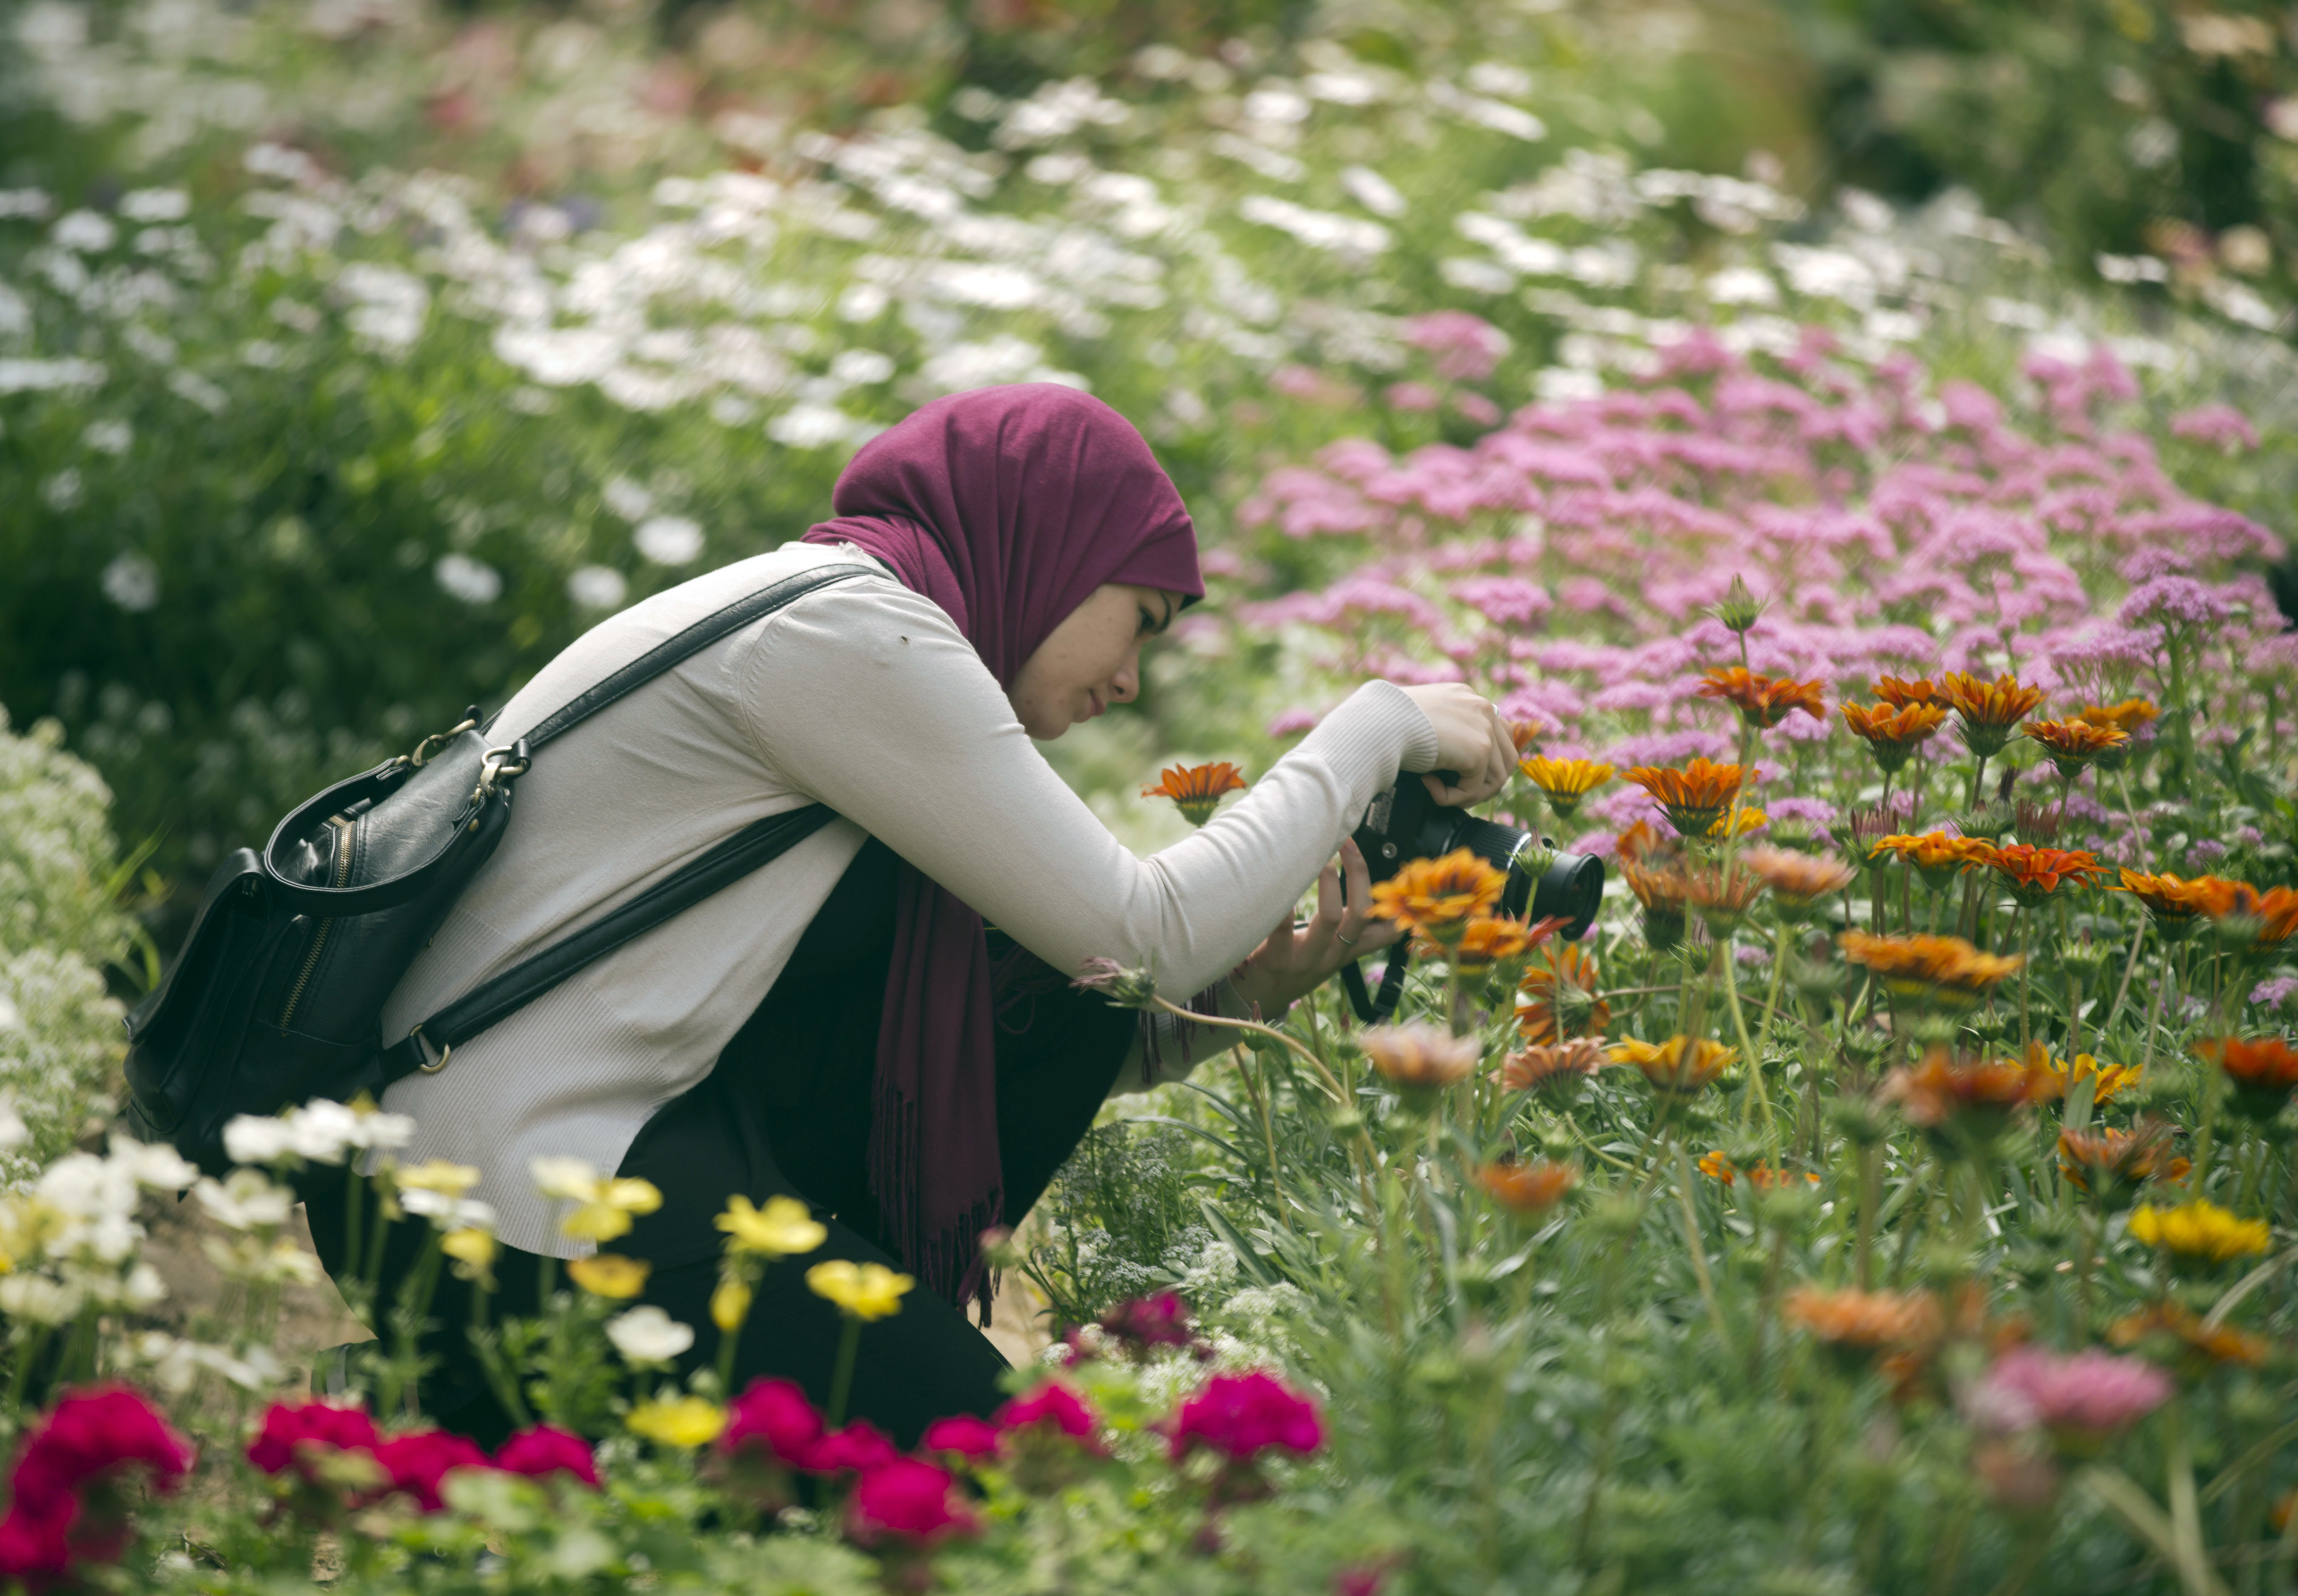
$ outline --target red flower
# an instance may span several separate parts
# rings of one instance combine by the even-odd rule
[[[925,1430],[922,1444],[924,1451],[954,1454],[972,1461],[985,1461],[994,1459],[999,1451],[1001,1432],[996,1425],[973,1414],[951,1416],[936,1421]]]
[[[1323,1444],[1323,1429],[1315,1404],[1266,1372],[1257,1370],[1240,1375],[1216,1375],[1179,1409],[1173,1424],[1170,1445],[1177,1460],[1200,1443],[1237,1462],[1249,1461],[1273,1447],[1306,1457]]]
[[[313,1448],[375,1451],[381,1439],[371,1417],[362,1409],[314,1401],[297,1404],[276,1402],[265,1412],[257,1435],[246,1447],[250,1463],[266,1474],[277,1475],[292,1468],[310,1478]]]
[[[409,1494],[422,1513],[438,1512],[444,1505],[439,1493],[446,1475],[459,1468],[488,1468],[490,1460],[476,1444],[467,1438],[436,1428],[392,1436],[376,1448],[376,1456],[391,1479],[388,1490]]]
[[[814,1451],[823,1439],[822,1420],[799,1386],[790,1380],[762,1378],[754,1379],[729,1407],[727,1422],[716,1440],[717,1450],[727,1455],[762,1449],[776,1462],[798,1468],[811,1468]]]
[[[942,1468],[913,1458],[897,1456],[863,1473],[847,1501],[846,1526],[848,1537],[861,1547],[874,1548],[890,1540],[909,1550],[929,1548],[955,1535],[969,1535],[978,1531],[978,1520],[954,1494],[955,1478]]]
[[[129,1467],[142,1465],[158,1491],[171,1491],[193,1463],[193,1449],[140,1394],[124,1385],[106,1385],[68,1392],[28,1436],[11,1476],[12,1500],[5,1519],[0,1521],[0,1575],[33,1581],[66,1574],[75,1560],[116,1561],[130,1536],[128,1521],[106,1487]]]
[[[866,1472],[893,1460],[900,1455],[887,1436],[866,1420],[856,1420],[840,1430],[825,1434],[810,1447],[798,1466],[813,1473]]]
[[[1104,1332],[1142,1352],[1157,1346],[1190,1347],[1195,1341],[1188,1307],[1178,1293],[1166,1291],[1121,1302],[1104,1315],[1099,1322]]]
[[[1032,1428],[1072,1437],[1098,1451],[1095,1437],[1100,1424],[1090,1406],[1075,1391],[1058,1381],[1049,1381],[1023,1396],[1007,1401],[992,1417],[1001,1431],[1009,1433]]]
[[[579,1436],[550,1425],[537,1425],[509,1436],[496,1451],[492,1466],[503,1471],[540,1479],[562,1471],[595,1490],[600,1484],[591,1447]]]

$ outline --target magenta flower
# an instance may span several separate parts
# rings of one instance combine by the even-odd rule
[[[1994,1428],[2041,1427],[2071,1438],[2097,1441],[2127,1427],[2167,1402],[2174,1388],[2170,1377],[2149,1362],[2090,1348],[2066,1358],[2033,1347],[2017,1347],[2001,1356],[1979,1385],[1975,1399]]]
[[[1241,1374],[1214,1375],[1198,1393],[1182,1404],[1173,1421],[1170,1435],[1171,1453],[1178,1460],[1202,1445],[1237,1463],[1250,1462],[1272,1449],[1308,1457],[1323,1445],[1323,1427],[1315,1403],[1269,1373],[1257,1370]]]
[[[856,1419],[840,1430],[825,1434],[809,1448],[798,1467],[815,1474],[858,1473],[872,1469],[900,1456],[889,1438],[867,1421]]]
[[[722,1454],[761,1453],[773,1462],[792,1468],[813,1468],[816,1448],[824,1436],[822,1418],[800,1387],[789,1379],[755,1378],[729,1407],[726,1425],[715,1442]]]
[[[935,1421],[925,1429],[921,1446],[927,1451],[952,1454],[971,1461],[988,1461],[998,1456],[1002,1434],[996,1424],[971,1414],[952,1416]]]
[[[1029,1431],[1069,1436],[1097,1451],[1096,1435],[1100,1422],[1088,1403],[1072,1388],[1059,1381],[1047,1381],[1024,1395],[1009,1400],[997,1410],[993,1419],[1001,1431],[1009,1434]]]
[[[976,1534],[980,1522],[956,1496],[955,1477],[939,1467],[913,1458],[896,1456],[862,1473],[847,1501],[846,1528],[848,1538],[864,1548],[880,1549],[890,1542],[908,1550],[927,1550],[951,1538]]]
[[[503,1471],[542,1479],[563,1472],[595,1490],[600,1484],[591,1444],[576,1435],[550,1425],[537,1425],[509,1436],[496,1451],[492,1466]]]

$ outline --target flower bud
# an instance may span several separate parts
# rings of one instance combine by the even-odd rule
[[[1742,634],[1750,631],[1762,613],[1764,603],[1757,599],[1741,576],[1735,574],[1724,597],[1714,608],[1713,613],[1730,631]]]

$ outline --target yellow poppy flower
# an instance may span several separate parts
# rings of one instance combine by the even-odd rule
[[[566,1273],[577,1286],[593,1295],[614,1300],[625,1300],[638,1296],[644,1287],[652,1266],[647,1261],[616,1254],[603,1254],[568,1261]]]
[[[393,1174],[393,1183],[401,1189],[425,1190],[459,1199],[480,1182],[481,1173],[477,1168],[434,1158],[423,1163],[397,1170]]]
[[[751,1253],[775,1259],[814,1250],[826,1239],[826,1228],[812,1219],[806,1203],[794,1197],[778,1195],[769,1198],[762,1209],[755,1207],[746,1195],[736,1194],[730,1198],[727,1209],[715,1218],[716,1227],[729,1235],[728,1248],[738,1253]]]
[[[844,1260],[831,1260],[813,1266],[806,1275],[809,1288],[852,1317],[866,1321],[887,1318],[899,1311],[901,1296],[915,1286],[913,1278],[873,1262],[858,1264]]]
[[[608,1178],[592,1181],[575,1210],[561,1223],[562,1234],[575,1239],[601,1243],[626,1235],[632,1228],[632,1215],[652,1213],[660,1208],[663,1200],[658,1189],[644,1178]]]
[[[699,1447],[715,1439],[725,1426],[724,1410],[698,1396],[687,1395],[666,1400],[652,1400],[637,1404],[625,1418],[626,1427],[639,1435],[661,1443],[685,1448]]]
[[[722,1333],[731,1335],[736,1332],[747,1319],[752,1299],[751,1286],[739,1278],[729,1278],[723,1281],[715,1291],[709,1303],[709,1311],[713,1323]]]

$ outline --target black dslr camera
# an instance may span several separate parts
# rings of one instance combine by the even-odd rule
[[[1375,883],[1388,879],[1409,861],[1436,857],[1465,848],[1508,874],[1499,910],[1508,916],[1533,921],[1553,916],[1566,920],[1560,934],[1571,940],[1585,935],[1600,909],[1605,880],[1603,863],[1595,856],[1558,852],[1544,839],[1526,831],[1481,819],[1438,803],[1418,776],[1401,775],[1395,784],[1375,798],[1353,836]],[[1367,1024],[1383,1023],[1394,1013],[1409,964],[1409,943],[1398,943],[1392,951],[1376,997],[1368,992],[1361,972],[1353,961],[1342,970],[1343,983],[1359,1020]],[[1438,772],[1439,780],[1451,781],[1450,773]]]

